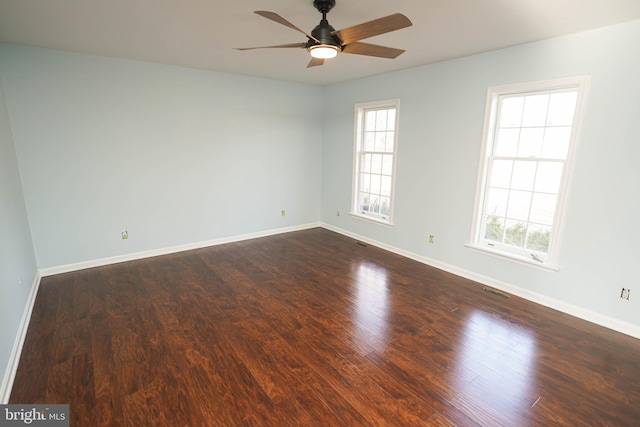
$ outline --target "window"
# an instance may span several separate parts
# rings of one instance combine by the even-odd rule
[[[397,143],[397,129],[399,100],[388,101],[360,104],[356,104],[356,121],[352,210],[352,215],[390,225],[392,224],[393,193],[395,156]]]
[[[488,93],[483,145],[470,246],[555,270],[564,206],[567,195],[570,169],[588,77],[569,78],[489,88]]]

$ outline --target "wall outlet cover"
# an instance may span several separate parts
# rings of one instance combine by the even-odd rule
[[[620,296],[622,299],[629,300],[630,296],[630,289],[623,288]]]

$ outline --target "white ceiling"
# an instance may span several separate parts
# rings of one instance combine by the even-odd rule
[[[304,35],[252,13],[256,10],[269,10],[279,14],[308,33],[319,23],[321,16],[310,0],[44,0],[0,0],[0,41],[64,50],[270,78],[311,84],[324,85],[411,67],[633,20],[640,19],[640,0],[339,0],[327,18],[333,27],[340,29],[397,12],[403,13],[412,20],[414,26],[365,40],[369,42],[408,50],[395,60],[344,54],[326,62],[324,66],[307,69],[308,53],[302,49],[278,49],[239,51],[231,48],[281,44],[307,41]]]

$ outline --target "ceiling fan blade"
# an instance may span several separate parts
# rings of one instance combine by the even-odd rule
[[[393,59],[405,52],[405,50],[377,45],[359,42],[356,42],[345,45],[342,51],[343,53],[347,53],[386,58]]]
[[[313,67],[315,66],[319,66],[323,65],[325,60],[321,58],[312,58],[310,62],[308,63],[307,68]]]
[[[262,49],[271,48],[306,48],[306,43],[291,43],[289,44],[276,45],[268,46],[250,47],[244,48],[234,48],[234,49],[243,51],[246,50]]]
[[[286,26],[307,36],[308,38],[320,43],[317,39],[296,26],[281,16],[276,13],[268,11],[255,11],[253,12],[265,18],[269,19],[282,25]]]
[[[354,42],[371,37],[408,27],[412,25],[412,22],[404,15],[400,13],[396,13],[388,16],[370,21],[350,27],[332,32],[331,34],[339,37],[343,45],[347,45]]]

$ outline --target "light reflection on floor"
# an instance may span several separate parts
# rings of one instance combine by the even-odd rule
[[[489,407],[494,407],[494,417],[510,422],[514,422],[513,417],[519,417],[534,404],[539,397],[536,382],[536,342],[534,334],[530,331],[491,314],[474,309],[467,316],[461,329],[460,346],[456,349],[455,364],[456,368],[475,373],[474,379],[468,383],[461,378],[457,381],[456,388],[461,391],[459,398],[469,404],[474,402],[483,407],[490,401]],[[462,312],[458,315],[466,315]]]
[[[425,321],[426,330],[412,334],[403,334],[400,341],[406,341],[426,339],[425,344],[444,330],[459,337],[453,341],[459,343],[452,350],[453,361],[447,370],[451,375],[449,380],[456,391],[451,397],[458,407],[472,415],[478,411],[489,411],[487,419],[506,425],[528,425],[526,414],[540,397],[538,380],[536,376],[536,359],[537,351],[535,334],[524,326],[514,324],[496,315],[465,305],[452,312],[449,318],[437,320],[431,324]],[[390,279],[386,267],[363,260],[353,266],[353,319],[352,339],[362,348],[384,352],[393,336],[394,318]],[[433,335],[426,331],[430,328],[438,328],[439,321],[447,323],[446,327]],[[406,355],[410,360],[414,355]]]
[[[363,260],[355,268],[354,272],[356,288],[355,293],[354,317],[355,323],[355,336],[358,341],[365,341],[376,349],[386,342],[389,327],[388,320],[389,313],[388,301],[389,297],[388,280],[386,268]]]

